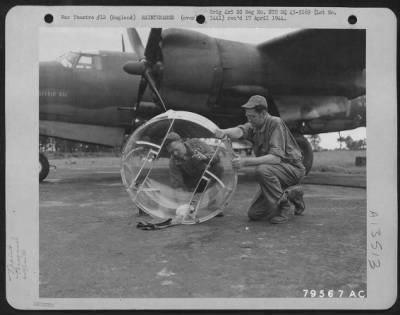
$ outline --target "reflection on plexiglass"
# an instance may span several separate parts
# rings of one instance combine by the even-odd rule
[[[121,171],[123,182],[132,200],[138,208],[156,218],[171,218],[184,224],[191,224],[203,222],[213,217],[225,208],[236,188],[237,178],[236,172],[232,168],[231,161],[234,154],[229,140],[215,138],[214,133],[217,126],[207,119],[194,113],[179,111],[168,111],[155,117],[139,128],[130,136],[124,148],[122,156]]]

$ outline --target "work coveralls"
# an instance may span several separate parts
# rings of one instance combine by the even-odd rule
[[[253,128],[250,123],[238,126],[243,130],[243,138],[252,142],[254,152],[257,157],[269,154],[271,154],[281,158],[281,163],[273,165],[269,164],[258,165],[255,170],[255,177],[260,187],[248,210],[248,215],[251,220],[259,220],[263,218],[269,219],[277,215],[287,217],[290,210],[290,206],[287,200],[279,205],[279,201],[283,194],[283,191],[289,187],[300,183],[305,175],[305,168],[302,162],[302,154],[293,136],[290,132],[288,128],[279,117],[268,116],[260,129]]]

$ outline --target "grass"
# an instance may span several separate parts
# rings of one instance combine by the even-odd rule
[[[366,150],[354,151],[344,150],[338,151],[340,150],[332,151],[314,152],[314,159],[312,171],[344,173],[359,174],[366,174],[366,166],[355,166],[355,160],[357,156],[366,157]],[[114,152],[91,152],[86,153],[82,152],[70,153],[60,153],[45,153],[49,160],[76,158],[112,158],[119,157],[121,154]]]
[[[357,156],[366,157],[366,150],[352,151],[346,150],[336,151],[328,151],[314,152],[314,161],[312,171],[330,172],[361,173],[366,173],[366,166],[355,166],[355,161]]]
[[[107,157],[118,157],[120,156],[120,152],[114,151],[116,152],[105,152],[99,151],[97,152],[75,152],[71,153],[63,152],[46,152],[44,153],[49,160],[63,159],[74,158],[86,158]]]

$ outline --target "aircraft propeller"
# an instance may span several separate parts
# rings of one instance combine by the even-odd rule
[[[125,64],[123,68],[125,72],[134,75],[141,75],[142,77],[139,85],[137,99],[134,109],[138,110],[142,98],[148,84],[153,93],[156,95],[157,99],[166,112],[166,106],[158,90],[154,76],[153,69],[157,62],[161,49],[159,43],[161,40],[161,36],[162,28],[155,28],[151,29],[145,50],[136,28],[128,28],[127,31],[129,40],[134,51],[139,58],[139,61],[129,62]]]
[[[126,53],[124,52],[126,52],[124,39],[122,34],[121,36],[121,40],[122,48],[122,52]]]

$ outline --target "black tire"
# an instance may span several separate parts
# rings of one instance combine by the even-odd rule
[[[313,152],[311,144],[308,141],[305,137],[300,135],[295,137],[296,141],[298,144],[303,155],[303,163],[306,169],[306,174],[308,174],[312,167],[313,161]]]
[[[45,155],[41,153],[39,153],[39,161],[40,165],[39,176],[39,182],[41,182],[48,176],[50,167],[49,162]]]

